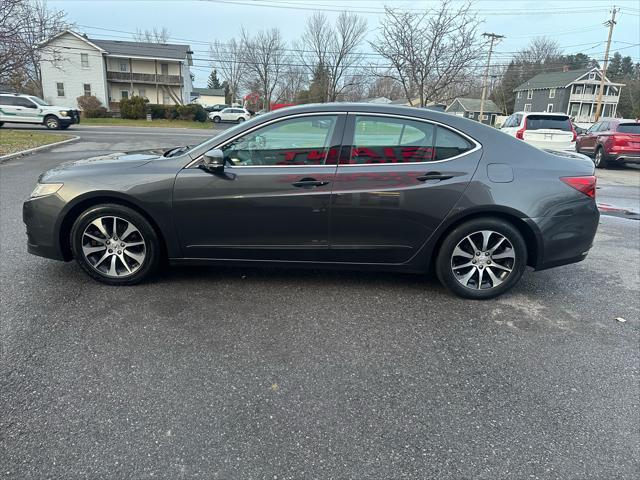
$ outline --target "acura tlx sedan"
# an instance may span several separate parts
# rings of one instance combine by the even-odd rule
[[[23,209],[30,253],[67,262],[73,258],[93,278],[112,285],[131,285],[149,277],[166,258],[172,264],[281,264],[419,272],[434,271],[445,286],[462,297],[482,299],[505,293],[517,283],[528,265],[538,270],[583,260],[591,247],[598,224],[593,163],[580,155],[548,153],[481,123],[438,112],[414,108],[342,103],[293,107],[258,116],[194,147],[177,147],[165,152],[141,152],[112,154],[64,164],[43,174]]]

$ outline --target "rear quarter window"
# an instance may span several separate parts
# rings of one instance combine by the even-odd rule
[[[635,134],[640,134],[640,123],[622,123],[618,125],[617,131],[618,133]]]
[[[435,160],[443,160],[460,155],[472,149],[473,149],[473,144],[465,138],[458,134],[444,127],[438,126],[436,131],[435,150]]]
[[[552,129],[557,130],[568,131],[572,130],[569,116],[534,115],[529,115],[526,119],[526,126],[527,130]]]

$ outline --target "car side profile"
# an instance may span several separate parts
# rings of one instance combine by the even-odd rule
[[[225,108],[220,111],[214,112],[209,113],[209,117],[214,123],[225,122],[236,122],[240,123],[244,121],[249,120],[251,116],[250,112],[243,108],[237,107],[228,107],[230,108]]]
[[[592,156],[596,167],[601,168],[629,163],[640,164],[640,121],[629,119],[603,119],[594,124],[583,134],[578,136],[575,147],[577,152]]]
[[[592,244],[600,216],[595,203],[594,163],[571,152],[558,157],[479,123],[431,110],[385,105],[338,103],[287,108],[256,117],[194,147],[180,147],[164,152],[138,152],[106,155],[63,164],[43,174],[23,210],[30,253],[64,261],[74,259],[91,277],[112,285],[129,285],[147,279],[165,258],[172,264],[209,265],[296,265],[410,272],[434,271],[443,284],[459,296],[478,299],[490,298],[512,289],[528,266],[538,270],[584,260]]]
[[[28,95],[5,93],[0,93],[0,127],[5,123],[40,124],[50,129],[67,129],[70,125],[80,123],[80,116],[78,110],[69,107],[50,105],[39,97]]]
[[[577,134],[571,121],[568,115],[559,113],[539,112],[516,112],[505,120],[501,128],[501,131],[540,148],[555,150],[568,151],[574,150]]]

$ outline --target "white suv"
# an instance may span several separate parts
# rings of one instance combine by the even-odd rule
[[[505,120],[501,128],[501,131],[540,148],[555,150],[574,150],[577,135],[570,118],[568,115],[559,113],[537,112],[516,112]]]
[[[40,98],[33,96],[20,94],[0,93],[0,127],[5,123],[19,123],[42,124],[51,129],[67,129],[71,124],[80,123],[80,119],[78,110],[67,107],[50,105]]]
[[[216,111],[209,113],[209,117],[214,123],[218,123],[222,121],[231,121],[240,123],[251,118],[251,115],[246,109],[237,107],[230,107],[216,112]]]

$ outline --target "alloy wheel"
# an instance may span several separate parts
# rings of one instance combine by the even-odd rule
[[[56,129],[59,127],[59,123],[58,120],[52,117],[51,117],[47,119],[46,124],[47,128],[52,129]]]
[[[92,267],[101,274],[109,277],[120,278],[127,277],[134,274],[144,263],[146,256],[146,243],[138,228],[128,220],[114,216],[105,216],[97,218],[88,224],[82,235],[82,251],[85,258]]]
[[[505,282],[511,274],[516,260],[515,250],[508,238],[497,232],[489,230],[481,230],[466,236],[456,245],[451,256],[451,268],[456,279],[464,287],[477,290],[487,290],[497,287]]]
[[[600,165],[602,161],[602,154],[603,156],[602,150],[600,147],[596,152],[594,159],[595,167],[600,166]]]

